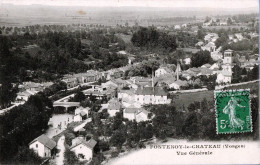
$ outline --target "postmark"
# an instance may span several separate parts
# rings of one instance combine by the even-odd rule
[[[216,124],[217,134],[233,133],[237,133],[252,132],[253,130],[252,125],[252,121],[250,103],[250,90],[248,89],[245,89],[241,90],[234,90],[220,91],[216,91],[214,92],[215,100],[216,120]]]

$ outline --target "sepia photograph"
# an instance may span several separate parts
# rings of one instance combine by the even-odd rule
[[[0,0],[0,165],[161,165],[184,164],[260,164],[259,113],[259,0],[254,0]]]

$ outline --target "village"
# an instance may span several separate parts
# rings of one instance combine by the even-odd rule
[[[30,153],[32,151],[39,157],[31,160],[52,164],[104,164],[109,160],[129,151],[134,148],[142,148],[148,143],[161,139],[165,140],[170,137],[190,138],[193,134],[192,128],[184,124],[189,121],[189,115],[214,117],[214,107],[209,105],[213,100],[212,92],[216,89],[230,89],[234,86],[252,87],[252,99],[257,99],[259,78],[258,79],[259,61],[259,48],[258,44],[259,32],[253,28],[260,26],[258,19],[253,22],[244,23],[235,17],[223,16],[219,18],[211,17],[204,18],[198,23],[186,23],[169,26],[143,27],[123,25],[114,29],[110,27],[98,27],[82,25],[67,28],[77,33],[80,28],[79,39],[72,42],[75,46],[79,42],[80,48],[87,52],[94,51],[86,59],[81,51],[77,57],[73,51],[69,56],[67,51],[61,52],[66,54],[66,59],[60,58],[53,61],[65,62],[63,66],[52,68],[59,73],[52,72],[48,73],[48,68],[37,72],[32,69],[19,70],[20,77],[27,77],[17,83],[12,82],[9,89],[16,88],[13,92],[14,97],[1,106],[0,117],[7,120],[13,114],[19,115],[19,107],[23,111],[27,108],[33,107],[34,102],[40,113],[44,113],[44,119],[38,118],[48,125],[38,127],[43,129],[37,131],[37,136],[31,134],[29,144],[18,144],[25,147],[21,155]],[[25,32],[26,28],[1,28],[0,36],[9,36],[14,35],[28,37],[28,42],[21,44],[19,40],[15,41],[10,48],[11,53],[24,53],[29,62],[35,57],[32,53],[36,48],[41,55],[44,48],[49,46],[40,40],[33,44],[33,35],[49,35],[42,30]],[[139,50],[135,47],[142,47],[139,37],[142,33],[150,34],[149,30],[162,36],[171,34],[179,36],[173,39],[165,37],[166,42],[175,43],[173,45],[166,44],[157,49],[162,52],[161,54],[151,48],[154,52],[145,50],[148,46]],[[115,37],[107,39],[109,46],[99,40],[95,41],[92,33],[83,35],[81,29],[86,27],[91,31],[108,29],[116,31],[124,30],[127,35],[132,37],[129,45],[125,44],[121,45],[122,40]],[[193,100],[182,105],[178,101],[178,97],[203,93],[208,96],[198,101]],[[2,138],[8,137],[18,129],[19,125],[14,128],[7,126]],[[103,55],[116,56],[118,59],[109,58],[114,64],[105,63],[106,58],[96,57],[99,53]],[[179,116],[179,120],[183,119],[183,124],[178,129],[177,120],[172,122],[171,114]],[[195,136],[205,138],[222,139],[218,136],[210,137],[202,133]],[[173,132],[165,128],[170,122]],[[179,133],[186,128],[191,130],[189,132]],[[224,28],[219,31],[211,27]],[[97,48],[88,42],[98,44]],[[186,39],[180,40],[181,33]],[[67,72],[63,71],[63,67],[71,71]],[[207,131],[215,127],[211,124]],[[55,59],[52,53],[48,58]],[[69,30],[64,30],[62,33],[69,33]],[[40,63],[45,59],[36,59]],[[48,64],[43,63],[40,67],[44,67]],[[105,34],[111,36],[112,31]],[[161,120],[160,115],[166,115]],[[22,120],[21,125],[28,120]],[[73,57],[73,61],[66,60]],[[32,110],[31,114],[38,114]],[[164,119],[169,123],[162,123]],[[233,29],[227,26],[238,27]],[[77,47],[70,50],[76,51]],[[249,43],[251,47],[245,47]],[[160,130],[161,125],[164,132]],[[45,112],[40,110],[45,108]]]

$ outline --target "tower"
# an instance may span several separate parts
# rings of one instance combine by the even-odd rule
[[[232,68],[233,56],[233,50],[228,49],[228,51],[227,49],[224,53],[223,65],[222,66],[223,70],[230,72],[232,72]]]
[[[179,80],[179,75],[181,71],[181,68],[179,62],[177,62],[177,64],[176,71],[175,71],[177,79],[176,77],[176,79]]]

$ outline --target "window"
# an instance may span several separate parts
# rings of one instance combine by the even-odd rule
[[[38,144],[36,144],[36,148],[38,148]]]

